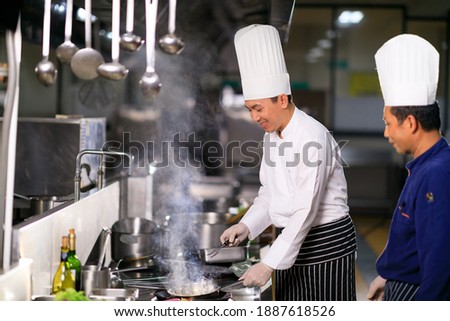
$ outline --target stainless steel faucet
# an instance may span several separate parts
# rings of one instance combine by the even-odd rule
[[[80,197],[81,188],[80,190],[81,174],[81,160],[82,156],[86,154],[90,154],[99,155],[99,167],[98,172],[97,187],[100,191],[104,186],[104,168],[103,164],[104,156],[121,156],[128,157],[130,164],[128,170],[128,175],[132,176],[131,175],[132,171],[133,155],[122,152],[95,150],[86,149],[79,152],[76,157],[76,165],[74,183],[74,202],[79,201]]]

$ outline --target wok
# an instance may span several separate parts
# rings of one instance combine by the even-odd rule
[[[153,293],[158,300],[167,300],[179,298],[188,299],[196,301],[217,300],[221,299],[227,296],[228,298],[228,293],[220,291],[220,290],[207,294],[194,296],[182,296],[174,295],[169,293],[168,290],[159,290]]]
[[[222,287],[218,286],[218,285],[208,293],[197,294],[182,292],[184,293],[179,293],[179,289],[172,288],[168,287],[167,289],[154,292],[154,295],[160,300],[168,300],[177,298],[181,298],[195,300],[218,300],[228,298],[234,294],[252,288],[247,288],[242,285],[243,281],[233,281],[232,283]]]
[[[172,295],[176,297],[201,297],[207,295],[211,295],[218,294],[220,288],[215,282],[210,279],[204,279],[200,281],[196,281],[186,282],[175,284],[169,284],[167,287],[167,292]]]

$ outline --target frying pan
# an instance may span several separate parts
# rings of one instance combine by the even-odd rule
[[[215,283],[206,279],[201,281],[185,282],[181,284],[171,285],[169,284],[167,287],[167,292],[173,296],[177,297],[188,298],[198,298],[212,296],[218,296],[220,287]]]
[[[159,300],[168,300],[172,299],[181,298],[196,301],[218,300],[219,300],[229,296],[229,294],[225,292],[219,291],[209,294],[197,296],[189,297],[181,297],[172,295],[166,290],[159,290],[155,292],[154,291],[154,296]]]
[[[159,290],[154,292],[154,295],[160,300],[167,300],[176,298],[180,298],[193,300],[197,301],[208,300],[215,300],[220,299],[227,295],[228,295],[228,293],[218,290],[215,291],[211,293],[199,295],[187,296],[176,295],[171,293],[167,290]]]
[[[154,295],[159,299],[165,300],[176,297],[183,298],[190,298],[194,300],[205,300],[222,298],[226,295],[235,291],[239,291],[247,288],[243,284],[243,280],[239,280],[234,282],[223,287],[216,285],[207,293],[188,293],[187,289],[194,287],[197,282],[193,282],[193,285],[187,287],[185,283],[182,288],[177,288],[168,286],[166,290],[156,291],[159,292]]]

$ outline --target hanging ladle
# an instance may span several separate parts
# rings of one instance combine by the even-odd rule
[[[65,41],[56,48],[56,55],[60,62],[64,64],[69,64],[73,56],[79,49],[71,40],[72,26],[73,2],[73,0],[67,0],[66,7],[65,35]]]
[[[147,0],[145,3],[146,29],[146,53],[147,65],[146,70],[139,83],[141,91],[144,96],[148,98],[153,98],[159,94],[161,87],[161,83],[158,75],[155,71],[155,33],[157,16],[158,0]]]
[[[129,71],[125,66],[119,63],[119,55],[120,47],[119,49],[120,33],[120,0],[113,0],[112,17],[112,41],[111,52],[112,62],[108,63],[104,63],[98,66],[97,71],[99,75],[105,78],[112,80],[120,80],[124,79],[127,75]]]
[[[127,4],[126,27],[126,32],[121,36],[120,45],[122,49],[133,52],[139,50],[142,46],[144,42],[141,37],[135,34],[133,30],[134,26],[134,0],[127,0]]]
[[[78,50],[73,56],[71,60],[70,64],[72,71],[78,78],[86,80],[91,80],[98,77],[97,68],[100,65],[105,62],[102,55],[97,51],[92,48],[92,31],[91,4],[91,0],[85,0],[85,13],[86,11],[85,20],[85,48]]]
[[[43,85],[48,87],[53,85],[55,83],[57,76],[57,71],[54,64],[48,59],[49,54],[50,40],[50,32],[51,4],[51,0],[45,0],[44,14],[43,23],[43,35],[42,56],[42,60],[36,65],[35,70],[38,79]]]
[[[184,48],[184,42],[180,38],[175,35],[176,7],[176,0],[169,0],[169,11],[168,34],[164,35],[159,41],[159,45],[161,49],[165,52],[169,54],[177,54],[181,53]]]

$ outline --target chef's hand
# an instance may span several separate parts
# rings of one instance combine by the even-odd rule
[[[260,262],[247,269],[245,273],[238,279],[243,281],[243,286],[258,286],[260,287],[266,284],[272,275],[273,269],[261,262]]]
[[[247,238],[250,232],[249,231],[248,227],[243,223],[239,223],[230,227],[224,231],[220,237],[220,240],[223,244],[227,239],[229,242],[229,246],[236,246],[238,245]]]
[[[384,297],[384,291],[386,280],[380,276],[378,276],[371,282],[367,296],[368,300],[375,301],[382,301]]]

